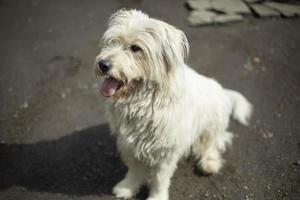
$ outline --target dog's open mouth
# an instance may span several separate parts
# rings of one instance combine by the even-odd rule
[[[105,77],[105,78],[101,88],[101,92],[104,97],[108,97],[108,98],[113,96],[117,91],[118,90],[122,87],[123,84],[122,81],[120,81],[111,76],[109,76]]]

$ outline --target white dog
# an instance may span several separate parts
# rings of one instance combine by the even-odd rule
[[[232,135],[227,129],[231,114],[240,122],[246,125],[251,114],[252,106],[240,93],[232,90],[225,89],[216,81],[199,74],[184,63],[189,51],[189,45],[185,34],[173,26],[161,21],[149,17],[140,11],[122,9],[111,16],[109,26],[102,39],[103,48],[96,58],[96,73],[105,78],[101,88],[101,93],[108,98],[107,103],[108,120],[112,131],[116,136],[118,149],[124,162],[128,168],[127,176],[113,188],[113,192],[117,197],[126,199],[135,196],[142,184],[147,184],[150,188],[150,195],[147,200],[169,200],[168,189],[170,185],[170,180],[177,166],[178,160],[192,152],[197,161],[197,166],[206,173],[213,174],[218,173],[223,163],[221,155],[227,145],[231,143]]]

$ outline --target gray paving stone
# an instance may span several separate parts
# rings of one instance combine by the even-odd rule
[[[245,3],[241,0],[211,0],[212,4],[212,7],[217,10],[220,11],[227,13],[242,13],[244,14],[251,13],[251,12]]]
[[[288,4],[279,3],[275,2],[265,2],[264,4],[277,10],[283,15],[287,17],[291,17],[296,15],[300,15],[300,6]]]
[[[189,24],[193,26],[202,25],[210,24],[214,22],[214,18],[216,15],[215,13],[208,11],[202,10],[198,10],[196,11],[192,11],[189,16],[188,19]]]
[[[265,1],[263,0],[243,0],[246,2],[252,4],[253,3],[257,3]]]
[[[192,11],[188,19],[189,24],[192,26],[206,25],[210,24],[219,23],[226,23],[239,21],[243,20],[243,17],[241,15],[235,14],[230,14],[218,15],[215,13],[214,12],[197,10],[198,11]]]
[[[271,7],[267,6],[263,4],[252,4],[251,7],[258,15],[262,17],[279,16],[280,14],[281,13]]]
[[[231,14],[227,15],[218,15],[214,18],[214,22],[217,23],[224,23],[233,22],[242,21],[243,19],[244,18],[240,15],[236,14]]]
[[[187,3],[192,9],[199,10],[204,10],[211,9],[212,7],[211,0],[188,0]]]

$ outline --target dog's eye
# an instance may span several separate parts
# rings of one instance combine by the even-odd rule
[[[135,45],[131,45],[130,48],[132,52],[137,52],[142,50],[139,46]]]

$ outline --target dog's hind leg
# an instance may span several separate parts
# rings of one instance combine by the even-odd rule
[[[223,160],[221,154],[225,151],[226,145],[231,143],[232,135],[230,132],[224,131],[223,132],[219,132],[215,133],[207,132],[201,135],[194,143],[192,147],[192,151],[194,155],[198,161],[197,163],[197,167],[205,173],[208,174],[214,174],[218,173],[222,166],[224,161]]]

